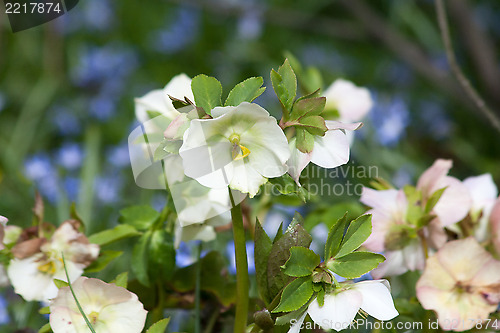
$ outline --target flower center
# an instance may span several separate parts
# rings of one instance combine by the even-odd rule
[[[54,275],[56,272],[57,268],[55,262],[51,260],[51,261],[46,262],[38,266],[38,270],[42,272],[50,275]]]
[[[233,144],[232,149],[232,156],[233,160],[240,160],[244,158],[250,154],[250,150],[246,147],[242,145],[240,145],[240,137],[238,134],[234,133],[229,137],[229,141]]]
[[[92,312],[88,315],[88,318],[92,325],[95,325],[98,319],[99,313],[98,313],[94,311]]]

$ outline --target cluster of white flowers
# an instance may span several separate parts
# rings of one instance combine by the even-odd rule
[[[214,107],[209,115],[200,119],[193,105],[176,109],[172,100],[185,101],[194,101],[190,78],[183,73],[172,79],[163,89],[155,90],[136,100],[136,115],[149,139],[145,151],[157,151],[161,139],[168,140],[164,147],[163,165],[169,188],[178,212],[177,241],[193,239],[211,240],[215,237],[214,226],[230,223],[226,213],[247,194],[253,198],[268,179],[282,176],[288,172],[298,185],[301,172],[310,162],[325,168],[334,168],[348,162],[350,139],[348,134],[363,125],[359,122],[373,106],[368,89],[357,87],[350,82],[340,79],[326,89],[327,108],[337,110],[338,114],[335,120],[326,119],[327,131],[324,136],[314,135],[314,149],[306,154],[297,149],[295,137],[288,139],[276,119],[260,106],[254,103],[244,102],[236,106]],[[228,185],[232,191],[235,202],[231,202],[227,189]],[[163,135],[158,140],[158,133]]]

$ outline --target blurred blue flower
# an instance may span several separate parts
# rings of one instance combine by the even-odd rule
[[[123,185],[122,181],[122,177],[118,174],[114,173],[110,173],[103,176],[97,177],[95,181],[95,190],[96,198],[102,203],[108,204],[111,203],[115,203],[119,200],[120,196],[120,192]]]
[[[250,8],[242,11],[243,15],[239,18],[237,27],[238,35],[241,39],[252,40],[259,38],[262,32],[262,14],[257,10]]]
[[[63,167],[68,170],[74,170],[78,169],[81,165],[84,157],[84,153],[79,143],[71,143],[67,142],[69,143],[64,143],[62,147],[57,151],[56,155],[56,159],[57,163]]]
[[[373,122],[376,132],[376,137],[380,144],[387,146],[395,145],[404,136],[406,128],[409,125],[410,117],[407,105],[402,98],[398,97],[389,100],[381,99],[378,95],[374,94],[375,102],[375,106],[370,114],[370,117]]]
[[[112,147],[107,150],[107,160],[109,164],[115,167],[120,168],[126,167],[130,165],[129,151],[127,143],[123,143],[116,146]]]
[[[193,8],[185,7],[180,7],[175,13],[175,19],[169,26],[153,32],[150,38],[150,44],[155,51],[167,54],[172,54],[180,51],[187,47],[196,39],[198,32],[200,15],[199,11]]]
[[[101,47],[91,47],[85,50],[80,56],[80,61],[73,70],[72,75],[74,82],[79,86],[83,87],[93,85],[103,85],[110,81],[119,86],[124,84],[123,79],[137,66],[137,60],[135,54],[128,48],[124,46],[111,44]]]
[[[428,100],[422,100],[419,105],[419,114],[423,123],[423,133],[431,134],[435,138],[439,140],[448,137],[452,128],[452,124],[442,105],[436,101]]]
[[[237,274],[236,273],[235,248],[234,241],[229,241],[226,247],[226,250],[227,256],[229,260],[229,272],[233,274]],[[247,259],[248,265],[248,270],[249,274],[254,274],[255,272],[254,245],[252,241],[248,241],[246,244]]]
[[[164,316],[166,318],[170,318],[168,326],[168,330],[172,332],[176,332],[185,331],[186,324],[192,322],[192,311],[183,309],[174,309],[170,308],[165,311]]]
[[[24,164],[24,173],[27,178],[34,181],[38,181],[49,177],[55,173],[55,170],[48,155],[45,153],[40,153],[32,156],[27,159]]]
[[[116,107],[114,103],[113,99],[108,96],[98,95],[98,96],[91,98],[90,102],[89,111],[92,116],[98,120],[105,121],[112,117],[116,111]]]
[[[114,10],[109,0],[87,0],[78,4],[78,10],[68,12],[56,20],[57,28],[64,34],[70,34],[84,30],[87,31],[106,31],[114,25]]]
[[[326,243],[328,236],[329,231],[327,227],[324,223],[318,223],[310,232],[310,233],[312,237],[312,242],[309,248],[322,257],[324,252],[324,244]]]
[[[78,196],[81,180],[77,177],[73,177],[69,176],[64,179],[63,187],[67,195],[68,200],[72,202],[75,202]]]
[[[52,111],[52,115],[51,119],[54,124],[58,130],[62,135],[76,135],[80,133],[81,129],[81,125],[79,120],[75,114],[69,109],[65,107],[59,106],[55,106]]]
[[[186,267],[194,263],[196,260],[195,254],[193,253],[193,249],[191,245],[190,244],[196,242],[191,242],[187,243],[185,242],[181,242],[178,249],[176,251],[176,266],[182,268],[182,267]]]
[[[46,198],[52,203],[56,203],[59,199],[59,195],[60,189],[59,180],[57,175],[55,172],[35,182],[35,184],[41,195]]]
[[[8,305],[8,304],[5,298],[1,295],[0,296],[0,325],[8,324],[10,320],[7,307]]]
[[[404,166],[399,169],[396,172],[392,178],[392,182],[396,187],[397,188],[402,188],[406,185],[411,184],[414,176],[414,170],[407,166]]]

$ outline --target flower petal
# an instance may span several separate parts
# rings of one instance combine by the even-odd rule
[[[340,115],[340,119],[347,121],[358,121],[365,117],[372,107],[373,103],[370,93],[367,88],[358,87],[351,82],[343,79],[337,79],[334,83],[327,88],[324,95],[327,98],[326,103],[326,108],[338,109]]]
[[[362,294],[363,299],[361,309],[377,319],[386,321],[394,318],[399,314],[395,307],[389,288],[384,282],[386,280],[375,280],[371,281],[365,281],[359,282],[354,285],[354,288]]]
[[[334,168],[347,163],[349,160],[349,143],[345,134],[345,133],[339,130],[328,130],[323,137],[317,136],[314,137],[314,146],[311,157],[311,162],[323,168]]]
[[[299,180],[301,173],[311,160],[311,153],[307,154],[303,153],[296,148],[296,139],[294,138],[290,141],[289,148],[291,152],[291,156],[287,162],[288,172],[292,178],[299,186]]]
[[[324,304],[321,308],[316,298],[314,299],[308,307],[308,313],[313,321],[324,329],[333,329],[337,331],[347,328],[352,321],[353,321],[363,302],[361,293],[353,289],[349,289],[335,294],[329,294],[324,296]]]

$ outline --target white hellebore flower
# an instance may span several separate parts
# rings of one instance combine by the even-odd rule
[[[326,121],[325,123],[328,129],[324,136],[314,136],[314,147],[311,153],[303,153],[296,148],[296,140],[295,138],[290,141],[291,158],[286,162],[289,168],[288,173],[297,183],[301,173],[306,166],[311,162],[323,168],[334,168],[347,163],[349,159],[350,150],[348,137],[346,135],[346,131],[353,131],[359,129],[363,123],[355,123],[347,124],[336,121]]]
[[[81,306],[83,311],[97,333],[108,333],[112,332],[129,333],[140,333],[144,327],[147,313],[137,296],[124,288],[111,284],[106,283],[98,279],[92,278],[81,277],[72,284],[76,297]],[[51,314],[49,319],[51,327],[54,333],[72,333],[89,332],[89,328],[79,310],[69,287],[60,288],[58,295],[50,303]]]
[[[12,248],[15,258],[10,261],[7,272],[10,280],[17,294],[21,295],[26,301],[47,301],[56,296],[58,290],[52,280],[57,279],[67,281],[62,260],[62,252],[64,254],[69,277],[72,282],[82,275],[83,269],[98,257],[100,248],[97,244],[90,244],[85,236],[76,230],[74,226],[69,222],[64,222],[54,233],[50,240],[39,238],[29,240],[18,244]],[[23,254],[30,247],[30,254],[27,256]]]
[[[287,170],[286,162],[290,156],[287,139],[274,117],[270,116],[266,110],[256,104],[244,102],[238,106],[216,107],[210,112],[215,119],[194,119],[184,134],[183,143],[179,151],[186,175],[197,180],[201,184],[210,188],[222,188],[228,186],[233,189],[246,193],[251,197],[256,195],[261,185],[267,182],[267,178],[278,177],[284,174]]]
[[[142,123],[147,123],[150,118],[148,114],[148,111],[158,112],[171,121],[181,114],[179,113],[173,105],[169,95],[182,100],[186,97],[192,101],[194,101],[193,94],[191,88],[191,79],[185,74],[179,74],[171,79],[171,81],[162,89],[156,89],[139,98],[135,98],[135,108],[136,118]]]
[[[348,328],[351,323],[360,309],[370,315],[380,320],[386,321],[394,318],[399,314],[395,308],[393,300],[390,291],[390,286],[387,280],[374,280],[370,281],[364,281],[353,284],[345,284],[343,290],[324,295],[324,303],[321,307],[316,298],[310,303],[307,310],[291,327],[288,333],[298,333],[307,313],[314,322],[325,330],[333,329],[339,331]]]
[[[338,79],[326,89],[324,95],[326,98],[326,109],[336,109],[339,113],[339,120],[346,122],[355,122],[363,119],[373,106],[373,102],[369,90],[362,87],[358,87],[351,82],[343,79]]]

